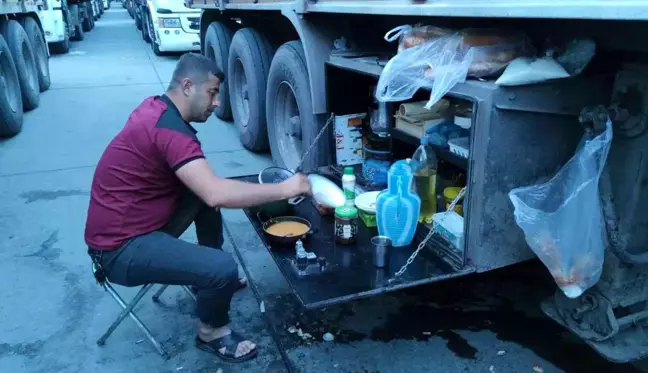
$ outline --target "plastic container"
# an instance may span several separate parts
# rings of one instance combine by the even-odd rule
[[[346,245],[355,243],[358,227],[358,209],[351,206],[341,206],[335,209],[335,240],[337,244]]]
[[[460,137],[462,138],[457,138],[447,141],[451,152],[456,154],[464,158],[469,158],[469,137]]]
[[[432,217],[437,212],[436,193],[436,188],[437,166],[438,166],[437,157],[434,151],[429,145],[429,141],[428,137],[422,137],[420,145],[415,152],[412,158],[412,162],[414,169],[414,176],[415,190],[421,201],[421,208],[419,218],[419,222],[428,224],[432,223]]]
[[[377,198],[376,207],[378,232],[382,236],[386,236],[390,238],[394,247],[399,247],[406,246],[412,243],[417,228],[420,211],[421,200],[411,189],[414,179],[414,174],[411,159],[397,161],[389,168],[388,175],[388,189],[382,191]]]
[[[460,187],[448,187],[443,190],[443,194],[445,205],[445,210],[447,210],[452,202],[458,195],[462,188]],[[455,206],[454,212],[455,210],[459,215],[463,216],[463,212],[462,199]]]
[[[342,182],[343,192],[345,196],[345,205],[350,206],[354,206],[355,198],[355,189],[356,179],[353,167],[345,167],[344,172],[342,178]]]
[[[464,218],[455,212],[452,211],[435,214],[433,218],[433,228],[437,229],[437,233],[442,237],[456,249],[460,251],[464,251]]]

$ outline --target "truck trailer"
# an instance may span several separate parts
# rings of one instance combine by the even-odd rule
[[[425,101],[430,97],[430,87],[421,86],[410,100],[376,101],[376,89],[391,60],[400,54],[396,44],[384,40],[390,30],[416,29],[418,24],[453,30],[504,29],[522,32],[537,46],[558,40],[584,38],[596,43],[596,55],[581,75],[534,84],[503,86],[486,77],[453,83],[443,97],[452,105],[462,106],[466,118],[467,156],[460,156],[443,146],[433,146],[439,160],[439,178],[464,187],[462,244],[452,249],[444,240],[431,239],[407,261],[401,281],[362,284],[355,276],[352,284],[341,285],[344,272],[319,273],[320,279],[301,284],[304,279],[291,272],[289,256],[272,252],[278,266],[306,308],[315,308],[410,287],[493,270],[537,258],[515,219],[515,209],[508,194],[514,189],[547,181],[573,157],[585,134],[602,134],[609,120],[614,135],[598,189],[601,220],[601,234],[606,238],[601,277],[594,276],[595,285],[574,296],[559,290],[540,305],[544,313],[579,337],[607,359],[621,363],[647,357],[648,339],[642,331],[648,320],[648,176],[644,153],[648,150],[647,120],[648,61],[642,36],[648,35],[648,4],[644,1],[512,1],[308,0],[186,0],[188,6],[202,10],[200,22],[201,53],[213,59],[227,76],[221,88],[221,105],[214,114],[237,125],[243,147],[255,152],[270,151],[276,164],[287,169],[316,170],[339,178],[342,161],[336,140],[338,119],[357,117],[369,123],[369,117],[384,110],[394,158],[409,158],[419,144],[421,135],[406,129],[396,109],[402,103]],[[421,242],[431,227],[420,223],[415,243]],[[252,212],[246,212],[262,241],[264,236]],[[578,217],[564,223],[564,229],[576,229]],[[433,259],[444,263],[445,267],[424,265]],[[401,268],[400,264],[384,276],[389,277]],[[313,144],[302,165],[299,161]]]

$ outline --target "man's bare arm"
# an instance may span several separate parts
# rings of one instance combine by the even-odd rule
[[[310,186],[307,179],[302,175],[298,175],[284,182],[276,184],[259,184],[242,182],[218,177],[204,158],[200,158],[189,162],[178,169],[175,173],[183,183],[208,205],[212,207],[233,208],[242,208],[254,206],[278,200],[286,199],[310,193]]]

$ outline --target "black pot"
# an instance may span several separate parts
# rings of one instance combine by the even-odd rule
[[[274,217],[279,216],[288,215],[292,213],[292,204],[296,204],[299,202],[288,200],[281,200],[272,202],[259,206],[259,210],[266,216]],[[269,167],[259,172],[258,179],[259,184],[268,184],[281,182],[289,178],[294,175],[294,173],[286,169],[278,167]]]
[[[269,242],[269,243],[274,244],[281,246],[292,246],[299,240],[303,241],[310,237],[314,232],[310,223],[308,220],[299,217],[293,216],[279,216],[281,217],[272,218],[264,222],[263,223],[262,228],[265,235]],[[282,222],[298,222],[306,225],[309,229],[307,232],[301,235],[288,237],[275,235],[268,232],[267,229],[271,226],[275,224],[281,223]],[[257,218],[261,219],[260,217]]]

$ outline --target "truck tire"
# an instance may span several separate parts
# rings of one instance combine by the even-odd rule
[[[301,41],[291,41],[282,45],[277,51],[272,61],[268,78],[266,109],[269,141],[273,160],[277,165],[293,170],[298,164],[307,148],[312,144],[320,129],[317,117],[313,112],[310,82],[303,47]],[[310,169],[324,165],[328,162],[329,146],[329,137],[323,134],[310,152],[303,165],[304,169]]]
[[[82,23],[82,28],[84,32],[90,32],[93,26],[93,21],[92,6],[90,3],[86,3],[83,5],[85,8],[85,15],[81,23]]]
[[[231,45],[233,33],[225,24],[218,22],[213,22],[208,26],[205,37],[204,55],[213,60],[227,78],[229,50]],[[220,106],[214,112],[219,119],[228,120],[232,117],[228,86],[228,78],[220,86]]]
[[[152,20],[152,16],[151,18],[150,16],[146,18],[146,22],[148,22],[148,28],[152,31],[149,35],[151,40],[150,43],[153,53],[157,56],[162,56],[164,53],[160,51],[159,46],[157,40],[157,36],[155,32],[154,26]]]
[[[235,33],[230,47],[228,59],[228,84],[232,116],[239,130],[241,143],[246,149],[256,152],[268,150],[268,140],[265,110],[267,79],[269,69],[274,49],[265,37],[250,27],[239,30]]]
[[[42,31],[34,19],[30,17],[26,17],[22,21],[23,26],[32,46],[36,63],[40,92],[43,92],[49,89],[51,83],[49,67],[49,59],[47,46]]]
[[[142,20],[143,22],[140,6],[139,4],[135,4],[133,5],[134,9],[134,17],[136,26],[138,30],[141,30],[142,28]]]
[[[0,137],[10,137],[19,133],[22,129],[23,117],[23,104],[21,94],[20,83],[18,77],[18,73],[8,45],[3,37],[0,34],[0,80],[5,83],[4,90],[0,90]]]
[[[4,37],[11,52],[18,75],[22,97],[24,110],[28,110],[35,109],[39,103],[39,96],[40,90],[38,78],[37,63],[34,54],[33,48],[25,31],[18,21],[10,20],[5,22],[2,28],[2,36]]]
[[[141,32],[142,38],[146,43],[150,43],[151,42],[150,33],[151,32],[150,27],[151,25],[149,21],[150,16],[147,9],[144,13],[143,16],[143,23]]]
[[[70,6],[69,10],[73,20],[77,22],[74,25],[74,35],[72,39],[74,41],[80,41],[84,40],[84,33],[83,28],[81,24],[82,21],[80,9],[78,4],[74,4]]]
[[[56,54],[65,54],[69,52],[70,46],[70,39],[69,24],[67,20],[64,20],[64,40],[59,42],[50,44],[50,52]]]

